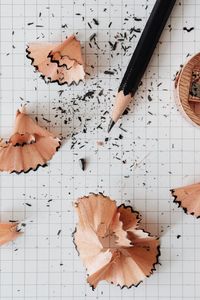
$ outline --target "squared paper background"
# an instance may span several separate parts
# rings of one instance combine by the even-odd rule
[[[65,137],[63,145],[46,168],[39,168],[37,172],[30,172],[26,174],[0,174],[0,200],[1,221],[18,220],[26,223],[25,234],[14,242],[0,248],[0,299],[38,299],[98,299],[102,300],[129,299],[151,300],[162,299],[200,299],[200,227],[199,220],[187,215],[173,203],[169,192],[170,188],[200,181],[200,129],[192,126],[178,113],[173,96],[173,79],[177,71],[188,55],[199,51],[200,39],[200,0],[178,1],[159,43],[143,80],[143,84],[130,107],[130,111],[113,130],[104,146],[97,146],[97,141],[103,141],[108,137],[107,130],[110,109],[121,78],[140,35],[138,31],[130,42],[130,28],[142,29],[155,1],[133,0],[0,0],[1,15],[0,36],[1,41],[0,72],[0,136],[6,138],[10,135],[16,109],[22,104],[27,103],[27,109],[33,118],[37,116],[40,124]],[[122,289],[103,283],[94,291],[86,284],[85,271],[74,247],[71,235],[75,228],[76,220],[72,204],[75,199],[90,192],[103,192],[119,202],[129,203],[143,215],[142,226],[153,234],[161,236],[161,264],[153,276],[149,278],[137,288]],[[54,42],[63,40],[70,33],[76,33],[82,44],[87,73],[86,83],[71,87],[46,84],[34,70],[25,54],[25,48],[28,42],[37,40]],[[77,161],[81,156],[87,159],[87,168],[85,172],[81,171]],[[108,41],[113,43],[127,32],[123,42],[118,42],[116,51],[112,51]],[[82,100],[87,91],[93,91],[93,97]],[[97,45],[88,39],[95,33]],[[108,70],[114,71],[114,75],[104,74]],[[182,28],[195,28],[189,33]],[[133,15],[142,19],[141,21],[134,21]],[[99,26],[94,25],[93,18],[99,21]],[[59,90],[64,90],[61,96]]]

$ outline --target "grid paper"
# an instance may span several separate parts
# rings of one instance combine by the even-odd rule
[[[200,299],[200,227],[199,220],[187,215],[173,203],[169,192],[170,188],[200,181],[200,130],[189,124],[178,111],[173,98],[173,78],[186,57],[199,51],[200,37],[200,0],[178,0],[145,75],[141,86],[128,112],[108,136],[107,129],[109,115],[116,91],[131,55],[155,1],[148,0],[0,0],[1,15],[0,36],[1,41],[0,110],[0,136],[6,138],[10,135],[15,112],[20,105],[27,104],[27,109],[34,119],[37,115],[39,124],[64,137],[63,145],[46,167],[24,174],[0,174],[0,200],[1,221],[18,220],[26,223],[24,234],[14,242],[0,247],[0,300],[23,299],[35,299],[39,300],[52,299],[97,299],[101,300],[130,299],[144,300],[169,299]],[[72,236],[77,219],[73,207],[73,200],[90,192],[101,192],[120,202],[125,202],[141,212],[143,218],[142,226],[153,234],[161,237],[161,257],[155,273],[136,288],[122,289],[102,282],[94,292],[87,284],[85,270],[73,245]],[[74,32],[81,41],[87,73],[86,83],[70,87],[53,84],[46,84],[34,70],[24,53],[27,43],[37,40],[44,41],[60,41]],[[86,158],[87,166],[85,173],[81,171],[77,160],[82,157]],[[98,146],[96,141],[106,141],[103,146]],[[105,74],[105,71],[113,71],[114,75]],[[112,46],[117,41],[117,48],[113,51]],[[92,34],[96,34],[96,38],[90,42]],[[91,90],[92,97],[84,97]],[[95,25],[93,18],[99,21],[99,25]],[[184,28],[195,28],[188,32]],[[134,16],[142,20],[135,21]]]

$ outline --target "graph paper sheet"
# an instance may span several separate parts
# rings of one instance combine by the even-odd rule
[[[107,131],[109,116],[116,91],[131,55],[155,1],[131,0],[1,0],[1,60],[0,91],[1,95],[0,110],[0,136],[7,139],[11,132],[16,110],[23,104],[27,104],[27,110],[33,118],[37,117],[40,125],[63,137],[62,147],[44,169],[40,167],[36,172],[31,171],[27,174],[0,174],[0,212],[1,221],[17,220],[26,224],[23,235],[14,242],[0,247],[0,299],[35,299],[39,300],[52,299],[97,299],[101,300],[132,299],[142,300],[171,299],[200,299],[200,222],[193,217],[187,215],[173,203],[169,189],[200,181],[200,129],[192,126],[179,113],[175,104],[173,94],[173,78],[186,57],[199,51],[200,41],[200,0],[178,1],[168,22],[137,94],[128,112],[108,136]],[[118,205],[123,202],[132,206],[143,215],[142,227],[161,238],[161,257],[155,273],[136,288],[122,289],[102,282],[94,292],[86,282],[86,273],[73,244],[72,236],[77,220],[73,207],[74,200],[91,192],[101,192],[117,200]],[[86,83],[69,87],[65,85],[46,84],[34,70],[26,56],[25,49],[28,42],[39,41],[59,42],[72,32],[80,39],[87,73]],[[78,163],[79,158],[86,158],[86,171],[82,171]],[[104,145],[97,145],[99,140]]]

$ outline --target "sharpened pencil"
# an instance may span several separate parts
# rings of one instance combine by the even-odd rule
[[[145,27],[128,66],[117,93],[116,99],[108,128],[109,133],[113,127],[125,110],[137,90],[143,76],[147,67],[164,28],[174,6],[176,0],[157,0]]]

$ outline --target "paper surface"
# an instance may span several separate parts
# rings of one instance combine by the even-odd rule
[[[131,55],[152,7],[155,1],[133,0],[88,1],[34,0],[1,0],[1,26],[0,137],[8,138],[12,128],[14,115],[20,105],[28,102],[27,111],[33,118],[37,117],[40,125],[45,127],[57,136],[60,132],[66,139],[62,147],[46,168],[40,168],[37,172],[19,175],[0,174],[1,222],[10,220],[26,221],[25,233],[13,243],[0,247],[1,274],[0,279],[0,299],[35,299],[39,300],[52,299],[99,300],[133,299],[142,300],[199,299],[200,257],[199,251],[200,243],[200,222],[193,217],[186,215],[173,201],[168,189],[200,181],[200,129],[189,124],[177,110],[173,96],[173,79],[181,64],[185,62],[187,55],[199,52],[200,32],[200,0],[178,1],[164,32],[143,80],[143,84],[130,107],[128,114],[113,129],[110,136],[106,134],[109,116],[116,92]],[[142,213],[142,224],[146,230],[161,237],[161,266],[146,282],[137,288],[123,289],[103,283],[93,292],[85,281],[85,270],[75,250],[71,236],[77,221],[72,202],[79,197],[90,192],[102,192],[117,200],[117,204],[124,202]],[[33,69],[25,53],[26,44],[36,40],[53,42],[61,42],[68,34],[77,33],[83,47],[83,57],[86,64],[86,83],[71,87],[46,84]],[[85,172],[81,170],[78,162],[79,158],[86,158],[87,166]],[[97,145],[96,141],[105,141],[103,146]],[[185,28],[195,28],[189,32]]]

